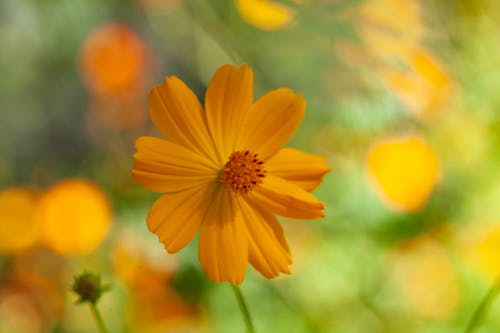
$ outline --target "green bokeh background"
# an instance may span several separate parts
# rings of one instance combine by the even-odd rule
[[[343,50],[347,44],[362,56],[367,50],[358,31],[363,19],[352,14],[368,0],[306,1],[280,1],[297,10],[292,22],[279,30],[263,31],[243,20],[232,1],[185,0],[164,10],[152,10],[139,1],[55,0],[39,1],[0,0],[0,188],[26,186],[42,189],[68,177],[83,177],[100,185],[112,203],[115,220],[106,240],[96,251],[85,256],[60,260],[65,272],[62,282],[64,309],[53,324],[37,332],[96,332],[88,308],[71,304],[77,298],[66,290],[74,274],[87,269],[101,274],[102,280],[114,286],[101,300],[102,313],[112,332],[132,332],[125,309],[132,296],[112,269],[111,249],[122,230],[131,230],[154,248],[163,247],[147,229],[144,218],[157,195],[144,189],[130,179],[135,139],[142,135],[158,135],[150,122],[122,129],[103,128],[86,120],[91,95],[79,76],[78,59],[81,46],[88,34],[102,24],[118,20],[132,28],[151,49],[149,87],[141,94],[144,107],[148,90],[168,75],[177,75],[191,87],[202,101],[210,76],[224,63],[248,63],[255,72],[255,96],[283,86],[302,93],[307,101],[306,117],[288,145],[325,156],[333,170],[314,194],[325,203],[326,219],[318,221],[294,221],[282,219],[295,260],[291,275],[268,281],[250,267],[243,288],[258,332],[462,332],[477,305],[492,283],[466,263],[457,243],[462,229],[500,221],[500,181],[498,168],[500,135],[500,38],[500,6],[492,0],[413,1],[421,7],[424,36],[419,42],[444,66],[456,89],[450,102],[435,116],[423,119],[412,115],[394,92],[388,90],[371,62],[346,58]],[[442,180],[423,209],[413,213],[394,213],[381,202],[366,179],[364,160],[370,145],[378,138],[406,132],[417,133],[429,142],[441,162]],[[443,251],[458,282],[459,300],[447,316],[436,318],[419,313],[398,286],[390,270],[391,255],[406,241],[428,237]],[[175,256],[179,263],[171,287],[200,310],[189,329],[172,326],[144,332],[244,332],[244,325],[230,286],[207,281],[197,260],[197,246],[195,241]],[[479,332],[498,332],[500,304],[494,303]],[[4,255],[0,261],[0,284],[8,278],[20,256]],[[19,332],[13,329],[0,305],[0,333]],[[40,248],[38,256],[55,256]],[[425,290],[430,295],[439,291]]]

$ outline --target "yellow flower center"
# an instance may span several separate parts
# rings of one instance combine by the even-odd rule
[[[221,178],[225,182],[226,182],[233,192],[243,194],[247,193],[256,186],[261,183],[265,175],[265,172],[263,162],[258,159],[256,154],[252,153],[248,150],[238,151],[231,154],[229,161],[225,164]]]

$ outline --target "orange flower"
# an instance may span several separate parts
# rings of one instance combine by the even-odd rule
[[[305,101],[302,96],[284,88],[271,91],[253,102],[253,72],[246,64],[239,68],[226,64],[218,70],[213,77],[205,95],[205,112],[193,92],[176,76],[167,77],[163,83],[154,87],[149,96],[149,110],[153,123],[169,141],[151,137],[140,137],[136,143],[137,150],[132,175],[135,180],[151,190],[166,193],[154,203],[147,219],[148,228],[156,234],[169,252],[174,253],[186,246],[200,230],[198,254],[202,267],[210,279],[220,282],[242,283],[248,261],[267,278],[276,277],[280,272],[288,273],[292,259],[281,227],[273,214],[294,218],[316,219],[323,217],[323,205],[308,192],[319,186],[324,174],[330,170],[322,157],[305,153],[295,149],[281,147],[293,133],[301,121],[305,108]]]

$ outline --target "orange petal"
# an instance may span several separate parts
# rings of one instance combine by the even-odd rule
[[[244,200],[239,200],[239,204],[249,237],[249,260],[252,265],[267,278],[272,278],[277,276],[280,272],[290,274],[289,266],[292,262],[291,255],[281,226],[273,215],[262,210],[252,206]]]
[[[134,156],[134,164],[132,172],[133,178],[139,183],[152,191],[165,192],[176,192],[211,182],[217,177],[217,170],[213,163],[205,157],[189,150],[180,145],[160,139],[152,137],[140,137],[136,142],[137,153]]]
[[[149,94],[148,107],[151,118],[155,126],[166,138],[191,150],[214,160],[215,152],[214,146],[207,127],[205,114],[200,103],[194,93],[181,80],[174,76],[166,78],[163,84],[155,86]]]
[[[318,155],[306,153],[296,149],[288,148],[283,148],[266,162],[265,167],[267,172],[273,175],[280,177],[297,185],[307,191],[312,191],[321,183],[323,176],[331,170],[326,164],[326,162],[324,158]]]
[[[195,236],[199,229],[207,208],[207,203],[213,191],[213,186],[199,186],[176,193],[169,193],[162,196],[154,203],[147,217],[147,224],[150,231],[156,234],[161,242],[164,243],[166,250],[170,253],[175,253],[187,245]]]
[[[233,284],[239,284],[243,281],[248,261],[248,243],[246,229],[241,214],[237,209],[235,201],[227,186],[219,185],[213,195],[213,199],[209,206],[210,208],[207,212],[206,217],[201,226],[199,242],[199,258],[202,266],[209,279],[219,282],[227,281]]]
[[[324,217],[323,209],[324,205],[316,200],[314,196],[293,183],[272,175],[267,174],[263,180],[263,183],[256,187],[249,193],[248,198],[260,207],[273,213],[286,217],[302,219],[315,219]]]
[[[261,159],[265,160],[269,158],[278,151],[281,147],[292,135],[299,125],[303,117],[306,103],[300,94],[295,94],[290,90],[285,88],[281,88],[265,94],[261,97],[253,104],[244,124],[242,133],[238,148],[249,149],[258,153]]]
[[[224,65],[214,75],[206,92],[205,106],[206,110],[208,125],[215,144],[219,152],[219,158],[221,163],[225,163],[230,154],[235,151],[237,139],[241,132],[241,126],[245,117],[251,106],[253,98],[253,72],[246,64],[238,68],[231,65]]]

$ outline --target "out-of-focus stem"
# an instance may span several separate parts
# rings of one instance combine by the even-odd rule
[[[484,317],[487,313],[491,304],[500,290],[499,280],[497,280],[492,286],[488,292],[479,304],[475,310],[469,322],[464,331],[464,333],[472,333],[481,323]]]
[[[237,299],[238,304],[244,318],[248,333],[255,333],[254,327],[246,304],[244,298],[238,285],[232,285],[233,290],[235,295]]]
[[[91,310],[93,315],[95,319],[100,333],[108,333],[108,330],[107,330],[105,325],[95,303],[90,303]]]

